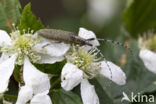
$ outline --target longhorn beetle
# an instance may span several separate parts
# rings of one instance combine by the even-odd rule
[[[37,34],[45,38],[54,40],[70,44],[74,44],[85,45],[91,46],[93,45],[88,42],[95,39],[94,38],[88,39],[86,40],[76,35],[75,33],[61,30],[53,29],[42,29],[40,30],[36,33],[39,33]]]
[[[92,47],[92,46],[94,46],[89,42],[95,40],[95,38],[85,39],[82,38],[76,35],[75,33],[67,31],[55,29],[42,29],[38,31],[37,32],[38,35],[43,37],[49,39],[56,41],[63,42],[69,44],[77,44],[82,46],[83,45],[87,45]],[[98,39],[97,37],[97,40],[101,41],[108,42],[122,46],[125,48],[129,49],[132,55],[133,55],[132,50],[127,46],[126,46],[123,44],[119,42],[111,40],[103,39]],[[95,49],[99,51],[100,54],[106,63],[109,70],[110,70],[111,77],[112,79],[112,74],[111,69],[107,62],[107,61],[104,56],[100,51],[101,50],[99,50],[95,47],[93,47]]]
[[[93,45],[89,42],[96,39],[95,38],[85,39],[82,38],[76,35],[75,33],[67,31],[56,29],[42,29],[38,31],[37,30],[37,34],[45,38],[53,40],[62,42],[70,44],[74,44],[85,45],[91,46]],[[111,43],[119,45],[130,50],[130,52],[132,55],[133,57],[133,53],[132,51],[129,47],[117,41],[109,40],[105,39],[101,39],[97,38],[97,40]]]

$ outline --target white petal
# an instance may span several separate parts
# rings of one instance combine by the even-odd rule
[[[66,44],[61,42],[61,43],[56,42],[54,41],[50,41],[46,39],[44,39],[44,41],[36,45],[34,48],[36,48],[36,51],[40,53],[43,53],[44,55],[45,52],[42,51],[44,48],[46,52],[46,55],[47,54],[53,57],[57,57],[62,56],[69,50],[70,46],[70,44]]]
[[[52,104],[51,100],[49,96],[50,95],[48,95],[45,93],[40,93],[36,95],[32,98],[32,99],[30,103],[31,104]]]
[[[124,85],[126,82],[126,75],[125,74],[120,67],[116,65],[111,62],[107,61],[106,63],[106,61],[102,61],[101,64],[101,70],[99,70],[100,74],[108,78],[114,82],[120,85]]]
[[[3,52],[0,58],[0,64],[9,58],[9,56],[4,53]]]
[[[71,90],[80,83],[83,77],[83,72],[79,69],[78,68],[78,67],[70,63],[69,63],[65,64],[65,65],[62,70],[61,77],[61,82],[62,80],[61,84],[62,88],[63,88],[67,91]]]
[[[33,88],[34,94],[41,93],[50,89],[50,83],[49,79],[48,74],[46,74],[36,69],[37,68],[33,66],[30,62],[28,58],[26,56],[24,63],[23,73],[25,84],[32,87]]]
[[[9,58],[0,64],[0,93],[3,93],[6,89],[8,87],[9,79],[13,72],[14,68],[15,64],[14,66],[16,57],[14,54],[11,58]]]
[[[16,104],[26,104],[32,97],[33,93],[33,89],[31,87],[27,86],[23,86],[23,88],[22,86],[19,92],[18,97]]]
[[[88,81],[89,80],[83,79],[81,83],[81,96],[83,103],[84,104],[99,104],[99,99],[96,93],[94,86],[89,83]]]
[[[4,45],[2,44],[10,45],[11,41],[11,40],[10,36],[5,32],[6,31],[0,30],[0,46]]]
[[[78,35],[83,38],[86,39],[87,39],[95,38],[95,40],[89,42],[94,46],[99,46],[100,45],[97,39],[96,40],[96,35],[91,31],[88,30],[84,28],[80,28],[79,31]]]
[[[41,54],[40,53],[41,59],[38,63],[41,64],[45,63],[48,64],[52,64],[56,62],[59,62],[64,60],[64,57],[63,56],[57,57],[53,57],[49,55]]]
[[[144,63],[144,64],[147,68],[148,70],[154,73],[156,73],[156,53],[149,50],[141,50],[139,54],[140,57]]]

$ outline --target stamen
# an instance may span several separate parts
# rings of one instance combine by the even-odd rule
[[[31,34],[34,33],[34,30],[31,30],[30,34],[31,32]]]
[[[23,31],[24,35],[26,32],[26,30],[24,28]]]
[[[14,22],[12,25],[14,31],[16,31],[16,28]]]
[[[28,28],[28,34],[30,34],[30,28]]]
[[[12,54],[16,54],[17,55],[16,64],[21,65],[22,65],[24,61],[24,57],[27,56],[29,57],[31,61],[35,62],[39,61],[41,57],[37,54],[33,48],[33,46],[39,42],[40,42],[40,39],[36,36],[30,35],[32,34],[27,34],[21,35],[19,30],[15,31],[9,34],[11,34],[12,43],[11,46],[5,46],[2,48],[2,52],[3,52],[9,55],[10,57]]]
[[[142,49],[148,49],[152,51],[156,52],[156,38],[155,34],[153,30],[149,31],[143,34],[143,37],[140,36],[138,42],[139,48]]]
[[[98,76],[98,69],[100,69],[100,65],[99,64],[101,63],[94,63],[100,60],[102,58],[98,58],[97,56],[98,52],[97,54],[98,51],[96,49],[92,49],[88,51],[85,50],[84,48],[85,48],[84,46],[80,47],[81,46],[74,46],[73,44],[71,51],[69,52],[69,56],[67,56],[67,61],[74,64],[75,65],[79,67],[79,69],[81,69],[86,75],[86,77],[90,79],[96,76],[97,74]]]

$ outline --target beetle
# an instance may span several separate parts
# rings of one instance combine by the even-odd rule
[[[67,31],[56,29],[39,29],[41,30],[37,31],[38,35],[39,35],[45,38],[58,41],[60,42],[69,43],[67,44],[72,44],[85,45],[92,46],[91,42],[90,44],[89,41],[94,40],[94,38],[86,39],[84,39],[76,35],[75,33]]]
[[[69,44],[77,44],[83,46],[83,45],[94,46],[89,42],[96,39],[95,38],[85,39],[80,37],[76,35],[76,33],[63,30],[57,29],[41,29],[37,31],[37,34],[47,39],[55,40],[56,41],[63,42]],[[127,46],[117,41],[112,40],[104,39],[97,38],[97,40],[111,43],[116,44],[125,48],[129,50],[132,56],[134,56],[133,53],[133,52],[130,47]]]

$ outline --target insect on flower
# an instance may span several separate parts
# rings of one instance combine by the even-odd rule
[[[78,34],[78,36],[86,40],[88,39],[95,38],[94,40],[90,41],[89,41],[92,45],[92,47],[91,47],[87,45],[82,45],[84,46],[72,44],[71,48],[70,49],[65,56],[66,58],[66,62],[67,62],[62,69],[61,76],[61,87],[66,91],[70,91],[78,85],[80,85],[80,89],[81,97],[83,104],[100,104],[98,96],[96,93],[94,85],[90,84],[89,81],[89,80],[100,76],[100,77],[104,77],[109,79],[115,83],[119,85],[124,85],[126,82],[126,76],[125,74],[120,67],[116,65],[111,62],[106,60],[102,57],[100,56],[100,52],[101,53],[99,49],[97,49],[97,46],[100,46],[100,44],[97,39],[95,34],[91,31],[84,28],[80,28]]]
[[[91,43],[91,41],[95,40],[95,38],[90,38],[86,39],[82,38],[75,33],[67,31],[56,29],[42,29],[38,31],[37,30],[38,35],[39,35],[45,38],[57,41],[66,43],[70,44],[74,44],[83,45],[93,46]],[[131,54],[132,52],[132,50],[127,46],[117,41],[110,40],[106,39],[103,39],[97,38],[97,40],[111,43],[119,45],[130,50]]]
[[[107,65],[108,69],[109,69],[111,74],[111,78],[112,78],[112,74],[110,66],[108,65],[106,59],[105,60],[104,55],[91,43],[95,43],[96,41],[94,40],[97,40],[111,43],[119,45],[124,47],[128,49],[131,49],[128,46],[126,46],[123,44],[119,42],[111,40],[103,39],[99,39],[95,37],[88,37],[86,34],[87,39],[86,37],[85,39],[80,36],[79,36],[75,33],[67,31],[56,29],[42,29],[38,31],[37,32],[38,35],[48,39],[51,40],[57,41],[59,42],[63,42],[68,44],[72,44],[76,45],[83,46],[85,45],[90,47],[91,50],[95,50],[98,51],[99,54],[104,60]],[[46,45],[42,47],[45,47],[49,45],[49,44]],[[90,31],[91,35],[93,32]],[[131,50],[129,51],[132,52]]]

